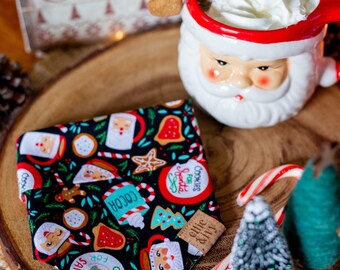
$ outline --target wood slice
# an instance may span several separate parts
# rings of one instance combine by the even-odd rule
[[[151,105],[188,97],[180,80],[177,67],[177,46],[179,38],[179,28],[176,27],[149,32],[141,35],[133,36],[89,59],[60,78],[42,92],[16,122],[8,136],[0,157],[0,236],[2,246],[12,268],[34,270],[53,268],[33,260],[30,235],[25,206],[19,201],[16,177],[16,152],[15,139],[24,132],[49,126],[54,124],[91,118],[97,115],[107,114]],[[304,164],[306,160],[317,152],[322,140],[340,140],[340,128],[337,124],[340,118],[340,88],[336,86],[329,89],[319,90],[298,116],[273,127],[248,130],[232,128],[222,125],[195,107],[217,197],[227,231],[213,250],[198,265],[195,269],[209,269],[229,253],[231,244],[243,210],[236,205],[235,200],[238,193],[249,181],[275,166],[288,163]],[[291,178],[279,182],[263,193],[275,210],[283,205],[295,183]]]

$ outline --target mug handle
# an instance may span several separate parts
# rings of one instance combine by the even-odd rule
[[[137,120],[140,124],[141,127],[140,130],[136,136],[133,141],[133,143],[135,143],[140,140],[143,136],[145,132],[145,130],[146,128],[144,119],[139,115],[136,113],[132,113],[132,115],[134,115],[137,119]]]
[[[139,192],[140,189],[144,189],[148,191],[149,192],[149,196],[146,198],[144,198],[146,202],[150,202],[154,200],[155,198],[155,192],[153,188],[147,184],[145,183],[141,183],[137,185],[136,188]]]

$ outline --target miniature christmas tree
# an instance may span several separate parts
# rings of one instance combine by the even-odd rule
[[[230,269],[235,270],[249,270],[247,269],[266,270],[277,269],[284,270],[293,269],[293,265],[286,241],[282,235],[276,223],[273,215],[269,206],[262,197],[256,197],[247,204],[241,223],[236,235],[232,249],[230,265]]]
[[[329,145],[325,145],[322,150],[320,155],[317,159],[311,160],[307,163],[303,174],[292,194],[287,206],[285,222],[284,223],[284,232],[287,238],[293,256],[300,260],[304,267],[303,269],[326,269],[335,264],[340,257],[340,238],[337,232],[340,225],[340,183],[337,173],[340,163],[340,150],[338,145],[332,147]]]

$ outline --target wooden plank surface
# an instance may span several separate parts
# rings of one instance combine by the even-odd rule
[[[179,78],[177,66],[177,45],[179,37],[179,27],[169,28],[131,37],[97,55],[70,71],[44,90],[18,120],[10,133],[0,156],[0,190],[5,191],[0,193],[0,236],[13,269],[17,268],[35,270],[52,268],[32,260],[30,238],[25,206],[19,203],[16,181],[15,162],[15,138],[25,131],[49,126],[54,124],[90,118],[94,116],[127,110],[187,97]],[[230,251],[230,245],[242,213],[241,209],[235,203],[236,195],[250,180],[275,166],[287,163],[304,164],[308,158],[317,153],[320,143],[324,140],[340,140],[340,129],[337,124],[340,119],[340,93],[338,85],[328,89],[319,89],[301,113],[296,117],[273,127],[248,130],[239,129],[223,126],[205,114],[196,107],[197,115],[218,201],[221,207],[222,217],[227,229],[227,233],[218,247],[200,262],[198,269],[208,269]],[[276,184],[263,194],[272,204],[274,210],[283,205],[295,183],[290,179]]]

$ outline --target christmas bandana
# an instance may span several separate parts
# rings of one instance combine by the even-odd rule
[[[26,202],[33,249],[34,258],[51,265],[58,269],[87,270],[157,269],[174,270],[190,269],[203,253],[177,235],[185,225],[191,236],[197,236],[205,223],[203,218],[195,224],[193,231],[187,228],[188,222],[195,213],[205,213],[215,220],[220,220],[197,123],[193,111],[191,101],[178,100],[161,105],[138,110],[98,117],[91,120],[67,124],[25,133],[17,140],[18,153],[17,174],[21,201]],[[208,236],[213,227],[209,225],[204,236]],[[196,237],[201,244],[205,243],[203,238]]]

